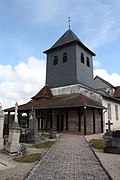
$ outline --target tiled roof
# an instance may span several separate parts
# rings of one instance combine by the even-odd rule
[[[71,29],[70,29],[66,31],[58,40],[51,48],[43,52],[46,53],[54,49],[67,44],[74,42],[78,43],[79,45],[83,47],[83,49],[84,49],[90,53],[94,56],[95,56],[95,54],[83,44],[79,38],[75,35]]]
[[[36,95],[31,98],[33,99],[46,98],[51,98],[53,95],[49,87],[50,86],[45,85]]]
[[[42,109],[63,108],[78,107],[82,107],[86,106],[87,107],[91,107],[103,109],[104,108],[101,103],[99,103],[83,95],[78,93],[66,95],[54,96],[49,97],[51,98],[47,98],[46,99],[47,95],[45,97],[40,93],[40,97],[39,94],[39,93],[31,99],[32,100],[25,104],[19,106],[18,109],[21,111],[27,110],[31,110],[32,108],[37,109]],[[14,108],[8,108],[10,109],[5,109],[6,113],[8,111],[14,111]],[[44,93],[44,88],[46,89],[46,87],[44,87],[40,92],[42,92]]]
[[[120,96],[120,86],[116,86],[115,89],[114,97],[119,98]]]

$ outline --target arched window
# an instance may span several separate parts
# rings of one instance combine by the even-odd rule
[[[85,54],[81,53],[81,63],[85,64],[84,63],[84,55]]]
[[[90,61],[88,56],[86,59],[86,63],[89,68],[90,66]]]
[[[53,65],[57,65],[58,63],[58,56],[54,56]]]
[[[65,53],[67,52],[63,53],[63,63],[67,62],[67,53]]]

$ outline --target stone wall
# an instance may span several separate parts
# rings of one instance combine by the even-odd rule
[[[52,88],[51,90],[54,96],[67,94],[80,93],[92,99],[93,99],[98,102],[101,102],[101,98],[100,94],[94,91],[92,90],[94,89],[90,89],[85,87],[80,84],[74,84],[76,85],[65,86],[57,88]]]

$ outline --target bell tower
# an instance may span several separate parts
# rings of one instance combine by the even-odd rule
[[[65,86],[69,85],[80,84],[90,87],[94,88],[93,71],[93,64],[92,57],[96,55],[82,43],[80,39],[76,36],[70,28],[58,39],[58,40],[51,48],[43,52],[47,54],[47,59],[46,78],[46,84],[50,87],[52,88]]]

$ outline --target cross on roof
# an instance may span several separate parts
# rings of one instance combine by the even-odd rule
[[[70,20],[71,22],[70,16],[68,18],[69,28],[70,30]]]
[[[110,120],[107,121],[109,122],[105,124],[108,125],[108,131],[111,131],[111,125],[112,125],[114,124],[110,122]]]

